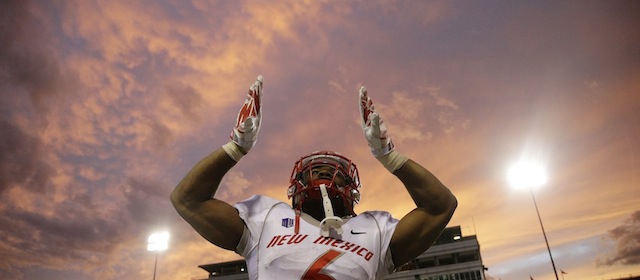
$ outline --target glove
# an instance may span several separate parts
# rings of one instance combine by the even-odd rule
[[[246,99],[238,114],[236,124],[231,133],[230,138],[236,145],[240,147],[243,153],[246,154],[254,146],[257,139],[257,135],[260,129],[261,124],[262,110],[261,110],[263,90],[263,76],[259,75],[253,85],[250,86]]]
[[[394,150],[394,145],[388,134],[386,126],[383,121],[375,110],[372,100],[368,97],[366,88],[362,86],[359,91],[361,124],[365,136],[367,140],[372,154],[377,158],[388,154]]]
[[[366,139],[367,139],[371,152],[378,160],[389,172],[393,173],[404,165],[408,160],[408,158],[394,150],[395,147],[389,135],[388,134],[386,126],[376,111],[371,99],[368,97],[366,89],[363,85],[359,90],[361,124]]]

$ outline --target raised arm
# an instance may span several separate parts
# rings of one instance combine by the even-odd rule
[[[454,195],[430,172],[419,164],[396,151],[393,143],[387,132],[386,126],[380,117],[367,93],[366,88],[362,87],[360,91],[360,108],[362,128],[372,153],[384,166],[388,170],[401,180],[417,207],[400,220],[391,238],[390,247],[394,265],[398,267],[418,256],[429,248],[439,236],[450,220],[457,206],[457,201]]]
[[[231,141],[199,161],[186,175],[173,190],[170,197],[172,203],[179,214],[186,221],[202,236],[210,242],[224,249],[235,250],[242,235],[245,225],[238,215],[238,211],[229,204],[214,197],[221,181],[224,176],[254,145],[261,125],[261,105],[263,78],[260,75],[250,88],[245,102],[241,108],[234,128],[231,134]]]

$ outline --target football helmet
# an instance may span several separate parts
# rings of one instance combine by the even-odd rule
[[[343,204],[346,211],[345,215],[355,216],[354,207],[360,200],[360,190],[361,186],[356,165],[349,159],[335,152],[329,151],[318,151],[299,159],[295,164],[291,174],[290,183],[288,190],[288,196],[292,201],[292,207],[299,212],[303,204],[306,199],[322,200],[324,196],[329,198],[333,203],[340,202]],[[324,206],[325,213],[332,216],[333,210],[330,203],[327,207],[326,202]],[[314,174],[314,172],[323,172],[325,175]]]

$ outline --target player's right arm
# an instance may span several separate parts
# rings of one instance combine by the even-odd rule
[[[224,175],[252,148],[256,141],[261,121],[261,102],[263,78],[259,75],[256,82],[251,86],[244,104],[240,110],[235,126],[231,134],[231,141],[199,161],[185,176],[173,190],[170,197],[172,203],[179,214],[186,221],[202,236],[213,244],[228,250],[235,250],[242,236],[245,226],[236,209],[226,202],[214,198],[216,192]]]
[[[175,188],[171,194],[171,201],[180,216],[186,221],[202,236],[210,242],[224,249],[235,250],[244,229],[244,223],[240,218],[237,210],[227,203],[213,197],[223,177],[236,163],[223,149],[221,147],[198,162],[186,175]]]

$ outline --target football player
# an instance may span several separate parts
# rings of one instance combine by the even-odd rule
[[[384,211],[368,211],[356,214],[353,208],[360,198],[360,182],[356,165],[344,155],[330,151],[319,151],[303,157],[294,164],[288,189],[290,204],[259,194],[233,205],[214,197],[224,175],[254,146],[261,126],[263,86],[263,76],[258,76],[248,93],[231,134],[231,141],[199,161],[186,175],[171,193],[171,200],[178,213],[201,235],[210,242],[222,248],[235,251],[247,260],[249,279],[381,279],[395,269],[418,256],[429,248],[449,222],[457,205],[456,197],[434,175],[419,164],[396,151],[384,123],[377,112],[364,86],[359,91],[359,104],[362,128],[372,154],[386,169],[400,180],[417,207],[399,220]]]

